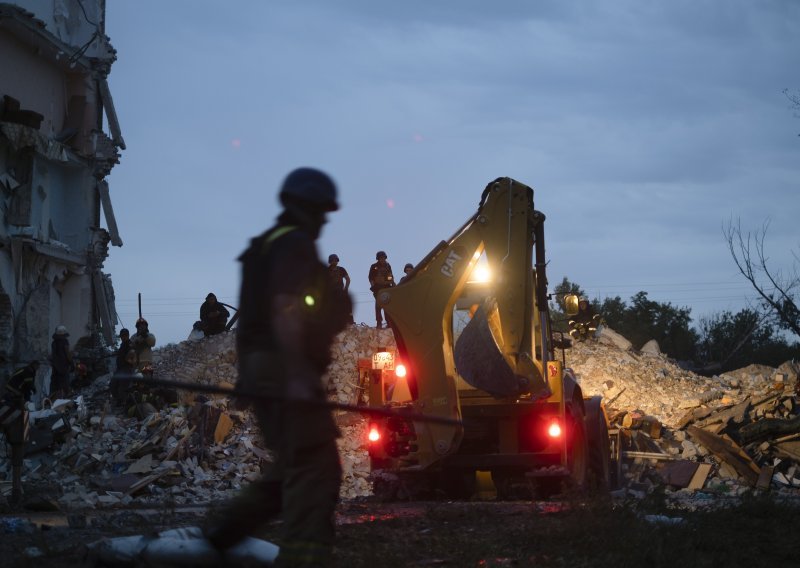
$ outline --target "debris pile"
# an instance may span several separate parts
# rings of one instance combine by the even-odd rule
[[[115,407],[109,393],[110,376],[106,375],[97,379],[74,399],[55,401],[46,408],[29,413],[30,428],[23,473],[23,486],[44,485],[58,488],[50,506],[64,510],[135,504],[162,504],[166,501],[177,505],[212,502],[227,498],[244,484],[260,475],[262,462],[271,460],[269,453],[261,447],[257,425],[249,412],[237,412],[228,407],[228,399],[182,391],[177,392],[177,402],[139,414],[125,405]],[[170,345],[154,351],[154,377],[209,385],[234,386],[237,377],[234,334],[226,333],[191,342]],[[333,360],[326,378],[332,400],[351,402],[358,392],[358,359],[369,357],[379,347],[392,342],[391,331],[354,326],[339,336],[333,350]],[[362,442],[365,438],[365,422],[357,417],[341,413],[337,417],[343,435],[339,442],[344,474],[341,494],[346,500],[371,494],[368,457]],[[1,459],[0,467],[0,492],[7,497],[11,494],[11,459]],[[10,448],[3,444],[0,448],[0,459],[10,456]]]
[[[577,373],[585,394],[602,394],[612,425],[619,430],[619,446],[622,459],[618,477],[626,493],[645,493],[660,485],[672,490],[703,490],[721,494],[741,494],[754,488],[800,494],[800,418],[797,407],[798,367],[788,361],[777,369],[756,365],[712,377],[703,377],[682,369],[667,357],[651,341],[647,350],[634,351],[626,340],[606,328],[597,341],[578,343],[568,353],[569,363]]]
[[[617,475],[624,495],[642,496],[659,485],[681,493],[694,490],[735,495],[755,487],[800,494],[800,415],[796,406],[797,368],[788,363],[777,369],[755,366],[707,379],[684,370],[660,352],[654,342],[636,352],[624,338],[605,328],[597,341],[580,342],[567,352],[567,365],[575,369],[585,395],[603,395],[622,460]],[[234,411],[227,398],[201,395],[188,391],[178,393],[177,402],[139,414],[113,405],[108,391],[109,375],[96,379],[74,399],[55,401],[47,408],[30,413],[30,434],[23,471],[23,485],[48,485],[59,488],[52,505],[63,510],[131,505],[208,503],[222,500],[256,477],[271,456],[261,445],[257,427],[250,413]],[[236,383],[236,351],[232,332],[167,346],[153,352],[156,378],[231,387]],[[394,350],[392,331],[352,325],[337,338],[326,380],[331,400],[354,405],[367,398],[359,379],[359,364],[381,349]],[[339,444],[344,476],[341,493],[344,500],[371,495],[365,419],[357,414],[339,412],[336,417],[343,434]],[[10,459],[0,460],[0,479],[11,480]],[[11,481],[0,481],[0,489],[6,497],[11,491]],[[8,447],[0,444],[0,457],[7,457]]]

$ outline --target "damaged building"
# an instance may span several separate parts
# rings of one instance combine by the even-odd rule
[[[51,336],[58,324],[68,327],[71,346],[80,353],[113,344],[116,319],[113,290],[109,276],[102,271],[111,245],[122,246],[111,206],[107,178],[125,146],[115,114],[107,79],[116,54],[104,32],[105,0],[28,0],[15,3],[0,3],[0,202],[2,218],[0,225],[0,367],[5,373],[32,359],[45,360],[49,353]]]

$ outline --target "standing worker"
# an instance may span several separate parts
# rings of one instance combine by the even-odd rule
[[[52,366],[52,374],[50,394],[52,398],[60,398],[69,396],[70,378],[70,374],[73,368],[72,355],[70,351],[68,338],[69,334],[65,326],[59,324],[56,328],[52,337],[50,361]]]
[[[368,277],[370,285],[370,289],[373,293],[375,297],[375,313],[377,325],[375,326],[379,329],[383,327],[383,323],[382,310],[378,298],[379,291],[395,285],[391,267],[387,260],[387,254],[383,251],[376,252],[376,261],[370,268]]]
[[[137,331],[131,339],[131,344],[136,353],[137,368],[143,375],[152,375],[153,370],[152,365],[152,348],[156,342],[156,338],[149,330],[148,322],[144,318],[139,318],[136,322],[135,326]]]
[[[339,265],[340,258],[335,253],[328,256],[328,269],[329,283],[335,290],[346,293],[348,292],[351,280],[347,271],[344,267],[340,266]],[[349,323],[354,323],[352,312],[349,316]]]
[[[116,365],[117,369],[126,365],[128,351],[132,349],[129,330],[126,328],[122,328],[119,333],[120,344],[116,354]]]
[[[325,222],[327,213],[338,209],[335,183],[327,174],[313,168],[298,168],[286,176],[278,196],[284,209],[273,227],[254,239],[239,259],[243,264],[237,342],[239,373],[237,388],[246,392],[257,392],[275,399],[237,399],[237,406],[244,402],[253,404],[265,444],[276,456],[262,478],[252,484],[222,511],[220,519],[206,527],[207,539],[219,550],[229,549],[277,514],[282,513],[284,534],[276,566],[329,566],[334,542],[334,513],[338,500],[342,472],[336,442],[339,432],[329,409],[319,405],[327,399],[321,378],[331,360],[330,348],[335,335],[346,326],[352,303],[347,292],[334,290],[329,284],[326,268],[319,259],[315,243]]]

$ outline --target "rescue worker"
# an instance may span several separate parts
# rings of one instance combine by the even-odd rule
[[[340,260],[336,254],[331,254],[328,258],[328,273],[331,285],[335,288],[348,292],[351,280],[346,269],[338,264]]]
[[[119,333],[120,344],[116,354],[116,368],[119,369],[126,364],[128,351],[132,349],[129,331],[127,328],[122,328]]]
[[[0,402],[0,430],[4,434],[6,442],[11,446],[12,486],[12,502],[17,503],[21,501],[22,493],[22,478],[21,474],[25,451],[26,426],[28,422],[27,412],[24,404],[31,399],[31,395],[36,392],[35,385],[35,378],[40,365],[38,361],[34,360],[24,367],[13,373],[6,383],[5,391]]]
[[[136,353],[134,349],[129,347],[125,353],[123,361],[117,361],[117,367],[110,380],[110,389],[112,397],[115,403],[121,404],[125,400],[126,396],[135,383],[130,378],[134,376],[141,376],[141,374],[137,374],[136,365]]]
[[[131,344],[136,353],[136,364],[138,371],[145,375],[152,375],[152,348],[156,342],[156,338],[149,330],[148,322],[144,318],[139,318],[135,323],[136,332],[131,339]]]
[[[206,537],[219,550],[230,548],[277,514],[282,513],[284,535],[276,566],[330,566],[334,538],[334,512],[337,505],[342,472],[336,442],[339,432],[329,409],[318,404],[327,400],[321,378],[331,360],[330,348],[335,335],[345,327],[352,304],[349,295],[330,286],[326,269],[319,259],[315,243],[326,220],[326,213],[338,209],[336,186],[328,175],[313,168],[299,168],[286,176],[278,196],[284,209],[273,227],[254,239],[241,256],[242,276],[237,343],[239,374],[237,389],[246,392],[257,391],[272,400],[238,398],[235,403],[239,408],[252,403],[266,446],[276,455],[261,479],[247,487],[206,529]]]
[[[594,336],[600,323],[601,318],[599,314],[595,314],[591,305],[585,297],[580,297],[578,307],[578,313],[569,320],[569,333],[571,337],[576,340],[583,340]]]
[[[59,324],[56,328],[52,337],[50,361],[52,366],[52,376],[50,393],[53,398],[61,398],[69,396],[70,384],[70,374],[73,369],[72,355],[70,351],[68,338],[69,334],[65,326]]]
[[[346,269],[338,264],[340,259],[335,253],[328,256],[328,268],[329,284],[336,290],[348,293],[351,280]],[[355,323],[351,312],[349,316],[349,323]]]
[[[395,284],[390,264],[387,261],[387,254],[383,251],[376,252],[376,262],[370,266],[368,278],[370,285],[370,289],[373,293],[375,297],[375,315],[378,329],[383,328],[383,322],[382,309],[379,303],[378,297],[380,290],[391,287]]]
[[[406,263],[403,270],[404,270],[404,276],[400,279],[399,283],[403,283],[408,278],[414,267],[412,263]]]
[[[222,333],[225,329],[230,313],[222,304],[218,302],[215,294],[209,293],[200,308],[200,320],[202,323],[202,329],[206,336]]]

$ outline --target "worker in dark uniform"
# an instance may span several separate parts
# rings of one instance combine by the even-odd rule
[[[395,284],[392,272],[391,266],[387,261],[387,254],[383,251],[376,252],[376,262],[370,266],[368,278],[370,285],[370,289],[373,293],[375,297],[375,315],[378,329],[383,328],[383,323],[382,310],[379,301],[379,292],[383,289],[394,286]]]
[[[214,293],[209,293],[200,308],[200,314],[201,328],[206,336],[222,333],[225,329],[230,313],[217,299]]]
[[[120,344],[116,354],[116,368],[118,369],[126,365],[128,351],[133,349],[130,339],[130,334],[128,328],[122,328],[119,333]]]
[[[232,546],[277,514],[282,513],[284,536],[276,566],[329,566],[334,540],[334,511],[337,504],[342,474],[336,442],[339,432],[329,409],[319,405],[326,397],[321,378],[331,360],[330,348],[335,335],[345,327],[352,304],[349,295],[330,286],[326,268],[319,260],[315,243],[326,220],[326,213],[337,210],[336,187],[330,177],[317,169],[301,168],[290,173],[283,183],[279,196],[284,209],[274,226],[251,241],[250,247],[238,258],[243,263],[237,341],[239,372],[238,389],[245,392],[257,392],[274,400],[237,398],[236,404],[252,403],[266,445],[276,455],[261,479],[249,486],[206,527],[206,537],[220,551]]]
[[[335,253],[328,256],[328,274],[330,284],[334,289],[348,293],[351,280],[349,274],[345,268],[339,265],[340,258]],[[349,323],[354,323],[352,312],[349,317]]]
[[[26,433],[26,426],[28,422],[27,412],[25,405],[36,391],[35,386],[35,378],[40,365],[38,361],[34,360],[24,367],[13,373],[6,383],[4,391],[0,400],[0,428],[11,448],[12,480],[12,502],[17,503],[22,499],[22,488],[21,473],[23,464]]]
[[[413,270],[414,266],[410,263],[406,263],[404,266],[404,276],[400,279],[399,283],[402,283],[407,280],[407,279]]]

